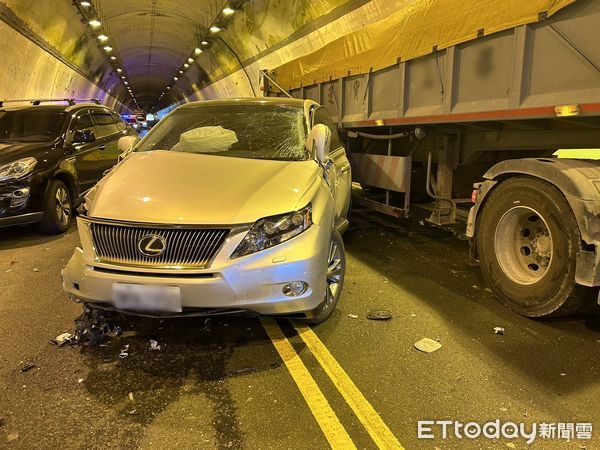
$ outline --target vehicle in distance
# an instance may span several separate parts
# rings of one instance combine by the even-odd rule
[[[121,152],[133,143],[134,136],[118,114],[106,107],[95,103],[78,103],[69,99],[62,104],[56,104],[56,100],[49,100],[54,104],[41,104],[47,101],[32,100],[25,106],[6,106],[7,101],[0,102],[0,227],[18,224],[38,223],[46,233],[60,233],[66,231],[71,224],[75,201],[80,194],[94,185],[102,176],[104,172],[116,163]],[[127,137],[121,141],[119,150],[119,139]]]
[[[278,99],[221,100],[189,103],[176,109],[158,123],[120,163],[85,196],[84,213],[77,219],[83,248],[78,248],[63,271],[63,286],[69,296],[92,307],[151,316],[208,315],[242,312],[302,317],[318,324],[329,317],[340,298],[345,272],[345,254],[341,233],[347,228],[351,186],[350,165],[329,113],[312,100]]]

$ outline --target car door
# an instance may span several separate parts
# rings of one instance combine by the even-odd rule
[[[317,107],[314,111],[312,117],[312,126],[319,124],[326,125],[331,131],[332,138],[329,153],[329,158],[332,163],[328,169],[328,182],[335,201],[337,217],[342,218],[347,217],[350,202],[351,188],[351,172],[350,163],[336,127],[328,111],[323,107]]]
[[[98,159],[98,147],[99,143],[97,139],[91,142],[73,142],[71,145],[71,160],[74,164],[77,172],[79,188],[80,192],[92,187],[97,180],[97,174],[101,164]],[[69,132],[71,140],[77,131],[91,132],[97,137],[97,131],[93,123],[90,110],[84,109],[75,113],[72,118]]]
[[[110,111],[102,109],[97,109],[92,111],[92,119],[98,134],[98,158],[99,164],[98,168],[97,179],[101,178],[106,170],[109,169],[117,163],[119,155],[118,143],[118,139],[123,136],[122,132],[114,116]]]

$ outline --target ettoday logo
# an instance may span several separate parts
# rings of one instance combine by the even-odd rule
[[[529,445],[539,439],[591,440],[592,436],[592,424],[587,422],[549,423],[545,422],[528,424],[511,422],[502,422],[497,419],[483,424],[475,422],[463,422],[451,420],[424,420],[418,422],[417,434],[419,439],[440,439],[444,440],[449,438],[464,439],[476,439],[481,437],[489,439],[498,439],[503,438],[509,440],[524,439]]]

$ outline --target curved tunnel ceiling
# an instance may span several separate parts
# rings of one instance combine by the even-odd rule
[[[116,54],[121,60],[130,85],[140,104],[155,103],[166,87],[193,52],[199,37],[205,35],[209,26],[226,5],[226,0],[210,1],[184,0],[161,0],[126,2],[119,0],[103,0],[94,2],[100,20]]]

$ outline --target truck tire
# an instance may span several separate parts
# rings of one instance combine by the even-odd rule
[[[313,325],[320,324],[329,318],[335,309],[341,295],[344,281],[346,262],[345,250],[343,240],[339,232],[335,228],[332,232],[327,261],[327,285],[325,299],[313,312],[313,317],[307,321]]]
[[[71,226],[73,211],[73,204],[70,191],[64,182],[60,180],[52,180],[48,186],[43,203],[44,211],[43,219],[40,223],[40,227],[43,232],[50,234],[58,234],[63,233]]]
[[[575,271],[576,257],[581,245],[579,229],[571,208],[560,191],[549,183],[534,178],[517,176],[500,183],[489,195],[483,207],[477,230],[477,245],[483,276],[501,303],[523,316],[538,317],[565,315],[576,312],[582,305],[583,299],[575,282]]]

